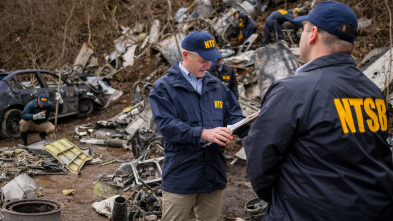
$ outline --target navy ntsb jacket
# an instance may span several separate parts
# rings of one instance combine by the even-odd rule
[[[392,153],[386,140],[387,136],[388,112],[383,95],[377,86],[355,67],[354,61],[348,53],[336,53],[318,58],[307,64],[299,74],[277,81],[270,87],[263,100],[259,117],[255,120],[244,143],[247,160],[247,170],[254,190],[259,197],[270,204],[262,220],[310,220],[314,221],[383,220],[391,220],[388,215],[393,207],[393,176]]]
[[[42,108],[39,106],[37,98],[34,99],[27,104],[22,112],[21,117],[22,119],[27,121],[32,120],[34,123],[39,124],[46,122],[47,122],[51,112],[55,112],[56,110],[56,105],[50,101],[49,100],[46,106]],[[43,119],[35,120],[33,119],[33,115],[38,113],[42,111],[44,111],[46,115],[47,116]],[[58,113],[62,113],[63,109],[63,104],[59,104],[59,109]]]
[[[281,10],[273,11],[268,17],[265,23],[269,25],[280,25],[280,26],[286,21],[288,21],[293,24],[297,26],[302,27],[302,22],[298,21],[294,21],[294,17],[292,13],[292,10],[288,10],[288,11],[280,9]]]
[[[209,129],[217,127],[224,127],[235,123],[243,119],[241,108],[232,92],[215,77],[207,72],[203,79],[202,93],[200,95],[184,77],[180,71],[178,61],[170,69],[167,74],[163,76],[155,82],[150,92],[149,99],[155,122],[159,131],[164,138],[165,142],[164,150],[165,150],[162,179],[162,190],[169,192],[182,194],[199,193],[205,193],[220,189],[225,189],[227,180],[226,171],[226,163],[223,155],[224,147],[215,144],[205,147],[202,146],[206,143],[201,143],[201,133],[202,129]]]
[[[214,66],[209,68],[208,72],[214,76],[221,80],[221,82],[227,86],[234,94],[237,99],[238,99],[239,95],[238,90],[238,86],[235,73],[234,72],[231,66],[228,65],[224,63],[223,62],[220,68]],[[221,71],[220,69],[221,67]]]
[[[241,12],[239,15],[239,19],[243,26],[243,30],[253,29],[255,28],[256,30],[257,26],[255,22],[251,17],[250,15],[246,14]]]

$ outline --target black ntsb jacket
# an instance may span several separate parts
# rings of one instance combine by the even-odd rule
[[[228,65],[224,63],[221,64],[221,69],[220,71],[220,67],[214,66],[209,68],[208,72],[222,81],[224,85],[231,90],[237,99],[238,99],[239,95],[238,90],[238,86],[235,73],[234,72],[231,66]]]
[[[51,112],[55,112],[56,110],[56,105],[50,101],[48,101],[48,104],[44,107],[42,108],[39,106],[37,98],[35,98],[27,104],[22,112],[21,117],[24,120],[28,121],[32,120],[34,123],[39,124],[43,123],[48,121],[49,116]],[[33,117],[33,115],[38,113],[44,111],[45,113],[45,118],[43,119],[34,120]],[[63,109],[63,104],[59,104],[59,113],[62,113]]]
[[[392,153],[386,140],[387,136],[388,112],[384,97],[379,88],[357,69],[351,55],[344,53],[336,53],[321,57],[307,64],[299,74],[277,81],[270,87],[263,100],[260,115],[252,125],[244,144],[247,160],[247,170],[254,190],[258,196],[270,204],[263,220],[324,220],[328,221],[371,220],[393,219],[388,214],[393,205],[393,176]]]

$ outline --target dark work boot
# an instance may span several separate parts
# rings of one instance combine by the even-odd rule
[[[46,134],[45,132],[41,132],[40,135],[41,141],[46,141],[46,136],[45,138]]]
[[[27,144],[27,133],[25,132],[21,132],[21,141],[22,139],[21,144],[22,145],[26,146]]]

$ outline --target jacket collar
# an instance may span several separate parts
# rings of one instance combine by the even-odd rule
[[[182,87],[190,91],[195,91],[191,84],[189,83],[187,79],[184,78],[179,67],[179,62],[181,61],[176,61],[170,68],[167,75],[170,83],[173,87]],[[202,94],[209,89],[210,89],[215,86],[216,82],[210,73],[206,71],[205,75],[202,81]],[[206,86],[209,84],[209,87]],[[213,84],[215,85],[213,87],[212,83]]]
[[[302,68],[302,72],[306,72],[310,71],[324,67],[334,65],[346,64],[347,65],[354,65],[355,67],[355,62],[353,58],[352,58],[350,54],[341,52],[343,53],[335,53],[328,55],[320,57],[308,63]]]
[[[34,108],[35,107],[40,107],[41,108],[38,103],[38,99],[36,98],[35,97],[33,104],[32,102]]]

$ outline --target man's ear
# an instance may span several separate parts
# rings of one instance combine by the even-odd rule
[[[190,56],[191,56],[189,51],[184,50],[182,53],[183,57],[183,62],[182,64],[184,67],[188,65],[188,60],[189,62]]]
[[[189,55],[188,51],[184,50],[183,50],[182,54],[183,58],[183,61],[186,61],[188,59]]]
[[[310,45],[314,43],[315,43],[316,39],[318,38],[319,34],[318,30],[316,26],[313,26],[311,32],[309,36],[308,41]]]

